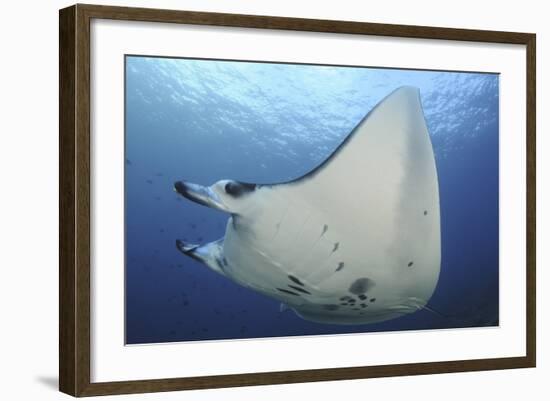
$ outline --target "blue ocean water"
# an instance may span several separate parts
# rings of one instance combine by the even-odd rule
[[[126,343],[131,344],[207,340],[486,326],[498,325],[499,205],[499,80],[498,74],[427,71],[203,60],[126,56],[125,198],[126,250]],[[382,323],[352,326],[312,323],[298,317],[292,311],[280,312],[277,301],[238,285],[178,251],[174,243],[177,238],[196,243],[210,242],[223,236],[228,215],[196,204],[176,194],[173,189],[174,181],[183,180],[208,185],[225,178],[254,183],[273,183],[299,177],[323,161],[371,108],[392,91],[402,85],[418,86],[435,154],[440,191],[442,258],[439,282],[427,309]]]

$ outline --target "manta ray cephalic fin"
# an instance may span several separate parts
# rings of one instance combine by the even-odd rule
[[[222,239],[203,245],[187,243],[181,240],[176,240],[176,246],[179,251],[188,256],[206,265],[219,274],[225,275],[223,270],[224,266],[223,251],[223,238]]]

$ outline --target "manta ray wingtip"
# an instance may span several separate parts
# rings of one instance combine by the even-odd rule
[[[409,85],[404,85],[395,89],[390,95],[392,94],[403,93],[408,93],[415,96],[419,96],[420,94],[420,89],[417,87]]]

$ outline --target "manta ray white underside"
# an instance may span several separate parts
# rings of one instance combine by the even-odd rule
[[[209,187],[178,181],[174,189],[187,199],[231,213],[224,238],[204,245],[195,245],[177,241],[178,248],[185,254],[201,261],[215,271],[240,284],[280,301],[305,319],[318,322],[342,324],[362,324],[392,319],[424,308],[436,287],[440,270],[440,220],[438,182],[433,150],[424,118],[418,88],[401,87],[390,94],[362,119],[337,149],[320,165],[304,176],[293,181],[268,185],[247,184],[224,179]]]

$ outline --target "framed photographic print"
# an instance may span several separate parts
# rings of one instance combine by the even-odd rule
[[[83,396],[529,367],[535,366],[535,34],[84,5],[76,5],[60,11],[60,391],[76,396]]]

